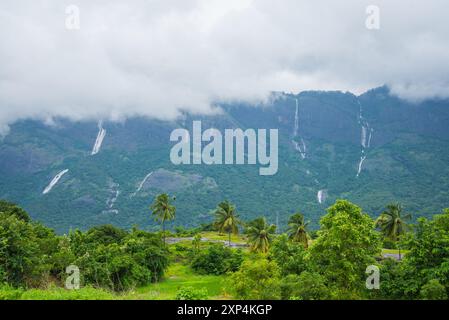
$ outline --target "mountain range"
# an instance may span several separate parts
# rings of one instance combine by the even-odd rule
[[[176,196],[177,218],[172,224],[191,227],[211,221],[210,211],[222,200],[227,199],[236,204],[242,218],[247,219],[263,216],[283,229],[290,215],[300,210],[315,228],[326,208],[337,199],[345,198],[359,205],[373,217],[378,215],[387,203],[399,201],[413,217],[430,216],[449,206],[449,101],[440,99],[410,102],[392,95],[387,87],[383,86],[358,95],[337,91],[308,91],[297,94],[273,93],[268,103],[253,105],[246,103],[222,103],[220,114],[204,116],[185,114],[173,122],[137,117],[118,122],[102,121],[73,121],[58,118],[50,125],[34,120],[23,120],[12,124],[9,134],[0,141],[0,198],[15,202],[30,212],[31,216],[62,233],[75,228],[85,229],[94,225],[111,223],[126,228],[136,225],[153,230],[158,225],[152,220],[149,207],[155,195],[164,192]],[[191,128],[194,120],[201,120],[204,128],[279,129],[279,166],[277,174],[272,176],[259,176],[259,165],[173,165],[170,160],[170,133],[176,128]]]

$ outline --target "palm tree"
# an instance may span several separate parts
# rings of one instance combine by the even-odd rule
[[[289,218],[288,225],[288,231],[289,237],[292,241],[296,242],[301,243],[303,244],[305,248],[308,248],[308,238],[307,228],[308,222],[305,222],[304,217],[301,213],[296,213]]]
[[[233,204],[228,201],[224,201],[219,203],[216,209],[212,212],[216,217],[216,221],[215,219],[214,225],[220,233],[228,233],[229,241],[229,245],[231,245],[231,234],[237,235],[240,232],[238,227],[241,223],[240,219],[236,212],[236,208]]]
[[[272,234],[274,234],[276,230],[276,226],[272,224],[273,225],[268,225],[264,217],[260,217],[252,221],[247,224],[246,233],[248,237],[248,241],[250,245],[250,250],[257,252],[261,252],[265,253],[268,252],[269,248],[272,238]]]
[[[175,206],[171,204],[171,200],[168,194],[164,193],[165,194],[159,194],[155,199],[153,203],[150,208],[152,210],[152,214],[155,218],[156,221],[160,221],[161,223],[163,238],[164,244],[165,246],[165,222],[167,221],[174,220],[175,216],[176,210]],[[172,200],[175,200],[174,196]]]
[[[382,212],[376,221],[376,227],[379,228],[384,237],[391,240],[396,242],[400,240],[401,235],[404,234],[407,228],[406,220],[410,220],[411,216],[410,214],[406,214],[402,215],[402,206],[398,203],[394,203],[387,205],[385,212]],[[401,252],[399,247],[399,260],[401,260]]]
[[[192,240],[192,244],[194,251],[194,253],[198,253],[200,250],[201,240],[201,236],[198,232],[193,238]]]

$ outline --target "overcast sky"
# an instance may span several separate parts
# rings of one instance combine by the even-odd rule
[[[259,101],[265,99],[270,91],[298,92],[311,89],[351,91],[357,93],[387,83],[397,95],[409,99],[449,97],[449,2],[445,0],[414,1],[410,0],[365,1],[361,0],[322,1],[278,0],[140,0],[119,1],[2,0],[0,4],[0,132],[7,133],[7,126],[18,119],[37,118],[50,122],[52,118],[62,116],[77,120],[111,119],[115,120],[137,115],[173,119],[182,110],[205,113],[213,111],[213,101],[234,100]],[[367,5],[377,5],[380,10],[380,29],[367,29]],[[66,8],[73,4],[79,8],[80,29],[71,29],[77,22]]]

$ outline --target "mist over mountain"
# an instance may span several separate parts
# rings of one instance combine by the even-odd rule
[[[244,103],[222,104],[223,114],[201,116],[186,114],[174,121],[164,121],[138,117],[122,122],[75,122],[59,118],[51,125],[32,120],[20,121],[12,124],[10,133],[0,141],[0,198],[15,201],[31,213],[32,217],[62,232],[66,232],[71,228],[85,228],[99,224],[111,223],[128,228],[135,224],[145,227],[155,225],[151,218],[149,207],[155,194],[167,192],[176,196],[177,216],[175,225],[194,226],[212,221],[209,212],[220,200],[227,199],[237,204],[240,215],[246,219],[261,215],[266,216],[270,221],[285,224],[288,216],[299,209],[315,226],[327,207],[339,198],[348,199],[363,207],[372,216],[378,215],[387,202],[398,201],[415,216],[436,214],[449,203],[449,100],[434,99],[413,103],[391,95],[387,87],[379,87],[358,96],[347,92],[306,91],[297,95],[282,93],[272,94],[271,103],[259,106]],[[170,150],[174,143],[169,140],[171,131],[176,128],[191,128],[193,120],[201,120],[203,128],[279,129],[279,169],[275,176],[259,176],[258,165],[173,165],[170,161]]]

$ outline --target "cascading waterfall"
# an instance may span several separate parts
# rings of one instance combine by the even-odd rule
[[[303,160],[306,156],[306,146],[304,141],[302,137],[300,137],[299,132],[299,105],[297,97],[295,100],[296,104],[296,109],[295,113],[294,126],[293,137],[292,142],[295,148],[300,154]],[[299,140],[299,141],[296,140],[300,139]]]
[[[365,161],[366,157],[366,151],[369,147],[370,148],[373,132],[374,131],[370,126],[368,122],[363,116],[363,111],[361,103],[357,99],[357,102],[359,106],[359,123],[361,127],[361,154],[357,172],[356,177],[359,177],[363,167],[363,162]]]
[[[153,173],[154,172],[150,172],[150,173],[146,175],[144,179],[142,180],[137,189],[131,196],[131,198],[138,194],[139,193],[148,179]]]
[[[103,213],[112,213],[117,214],[120,212],[116,209],[113,209],[116,202],[120,194],[119,186],[121,186],[117,183],[112,182],[110,185],[110,189],[108,190],[113,194],[106,200],[107,210],[103,210]]]
[[[104,129],[102,125],[102,121],[100,120],[98,123],[98,127],[99,131],[97,135],[97,137],[91,153],[91,155],[93,155],[97,154],[100,150],[104,139],[106,134],[106,130]]]
[[[321,204],[325,201],[326,197],[326,191],[324,190],[319,190],[317,193],[317,200],[319,204]]]
[[[57,174],[51,181],[47,187],[43,190],[42,194],[46,194],[50,192],[55,185],[57,184],[64,174],[66,174],[69,170],[70,169],[65,169]]]
[[[358,171],[356,177],[360,177],[359,176],[361,172],[363,163],[366,158],[366,155],[362,154],[361,158],[360,159],[358,167]]]

